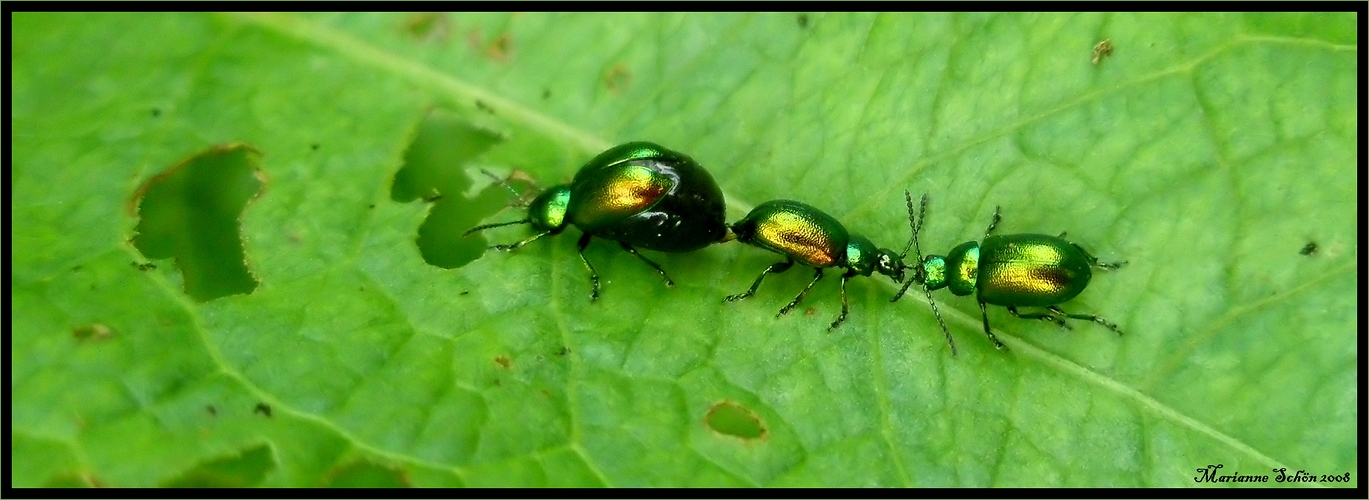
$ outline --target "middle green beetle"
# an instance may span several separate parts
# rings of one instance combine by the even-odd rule
[[[786,256],[786,261],[774,264],[765,269],[746,292],[726,297],[725,303],[753,296],[766,274],[786,272],[797,261],[815,269],[815,277],[794,299],[780,310],[776,317],[791,312],[823,275],[823,268],[838,267],[847,269],[841,278],[842,312],[828,329],[834,329],[844,322],[848,314],[846,282],[855,275],[870,276],[876,272],[888,276],[896,282],[903,282],[905,266],[902,255],[885,248],[878,248],[867,238],[849,233],[843,225],[830,215],[808,204],[790,200],[772,200],[761,204],[749,212],[744,218],[729,227],[739,241]]]
[[[530,224],[538,234],[512,244],[493,245],[494,249],[511,251],[542,237],[559,234],[570,224],[584,232],[578,242],[579,257],[589,271],[591,280],[591,301],[598,299],[599,277],[583,253],[593,236],[617,241],[625,251],[639,258],[658,272],[669,287],[675,284],[660,266],[639,253],[636,248],[668,252],[686,252],[700,249],[710,244],[728,240],[724,216],[725,204],[722,192],[709,173],[688,156],[649,142],[629,142],[606,150],[589,161],[576,174],[571,183],[551,187],[539,195],[529,204],[527,217],[521,220],[476,226],[464,234],[512,224]]]

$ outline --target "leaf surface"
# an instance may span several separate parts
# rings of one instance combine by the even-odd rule
[[[1278,467],[1335,476],[1357,470],[1357,17],[1353,14],[1210,15],[613,14],[147,15],[18,13],[12,36],[11,469],[14,485],[515,486],[1223,486],[1193,480],[1207,464],[1223,464],[1220,474],[1269,474]],[[667,290],[656,273],[609,242],[596,241],[585,253],[604,281],[595,304],[570,230],[510,253],[438,254],[419,241],[450,242],[434,232],[457,222],[515,220],[480,171],[521,172],[543,186],[564,182],[593,154],[627,140],[652,140],[690,155],[710,170],[728,197],[730,221],[769,198],[803,199],[881,245],[899,249],[909,236],[902,190],[932,195],[922,247],[940,253],[981,235],[996,205],[1003,211],[1000,234],[1064,232],[1104,260],[1129,260],[1121,270],[1101,273],[1065,310],[1099,314],[1121,325],[1124,337],[1081,321],[1070,332],[990,307],[987,318],[1012,351],[998,352],[985,339],[973,299],[935,292],[960,354],[953,358],[920,292],[890,304],[896,285],[881,276],[851,280],[849,321],[828,333],[841,302],[833,271],[789,316],[774,316],[811,278],[805,268],[768,278],[754,298],[723,305],[780,256],[732,243],[687,254],[648,253],[678,284]],[[148,260],[131,242],[140,218],[126,209],[140,185],[193,154],[234,142],[256,148],[266,185],[243,210],[236,229],[255,290],[206,300],[189,296],[174,260]],[[484,133],[451,136],[453,152],[414,148],[435,110]],[[436,180],[442,200],[394,179],[419,155],[462,175]],[[526,228],[500,228],[464,241],[508,243],[529,236]],[[1115,49],[1092,64],[1094,46],[1105,38]]]

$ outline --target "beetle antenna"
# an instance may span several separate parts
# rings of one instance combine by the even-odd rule
[[[908,253],[915,243],[917,234],[920,229],[921,223],[920,218],[915,219],[910,191],[905,190],[905,198],[907,205],[911,236],[909,241],[899,256],[900,261],[903,261]],[[925,213],[925,196],[924,194],[923,208]]]
[[[532,222],[530,218],[520,220],[490,224],[482,225],[474,227],[463,233],[463,237],[470,235],[472,233],[492,228],[518,224],[528,224]]]
[[[523,194],[519,192],[511,186],[506,178],[500,177],[493,173],[481,167],[480,171],[484,174],[492,179],[496,183],[502,186],[515,196],[517,203],[509,206],[525,207],[528,205]]]
[[[925,214],[928,202],[928,195],[924,193],[922,197],[916,223],[913,222],[913,204],[910,192],[905,189],[905,199],[909,213],[910,225],[912,229],[912,236],[910,243],[916,253],[917,258],[914,278],[905,283],[901,290],[890,302],[898,300],[915,281],[920,282],[923,286],[926,297],[952,351],[952,356],[956,356],[957,352],[954,341],[937,308],[926,282],[925,270],[923,264],[923,257],[918,240],[918,234],[925,219]]]

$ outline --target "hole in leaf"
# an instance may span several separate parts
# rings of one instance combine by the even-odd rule
[[[130,201],[136,205],[139,220],[132,243],[148,259],[174,258],[182,274],[186,293],[201,302],[230,295],[250,293],[258,285],[247,266],[238,222],[247,203],[259,193],[265,181],[259,166],[260,152],[246,144],[227,144],[210,148],[187,159],[145,182]]]
[[[403,167],[396,173],[391,190],[392,201],[409,202],[419,199],[430,200],[431,206],[428,216],[418,230],[417,244],[426,263],[448,269],[464,266],[482,256],[488,244],[482,236],[463,237],[463,233],[484,219],[505,207],[510,201],[509,193],[496,185],[468,198],[466,193],[472,187],[472,180],[463,168],[503,139],[499,134],[479,127],[451,111],[433,109],[420,124],[414,138],[405,153]]]
[[[263,444],[242,451],[235,455],[213,459],[203,462],[162,484],[167,487],[250,487],[259,485],[267,473],[276,467],[269,447]]]
[[[711,407],[705,419],[706,424],[713,430],[719,433],[746,439],[756,439],[766,437],[767,431],[758,415],[737,403],[729,401],[724,401]]]
[[[327,480],[325,487],[350,488],[410,487],[409,480],[402,471],[386,467],[369,462],[353,462],[335,469]]]

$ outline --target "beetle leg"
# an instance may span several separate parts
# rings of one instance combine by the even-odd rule
[[[778,317],[788,313],[799,304],[809,291],[823,276],[823,269],[819,267],[815,269],[815,275],[813,279],[795,298],[795,299],[780,310],[776,317]]]
[[[849,278],[858,275],[854,269],[850,269],[841,276],[841,287],[842,309],[841,313],[837,319],[829,327],[829,331],[836,328],[844,322],[848,314],[848,304],[846,290],[846,285]]]
[[[515,243],[509,244],[499,244],[491,246],[490,248],[503,251],[513,251],[531,242],[548,235],[552,233],[548,231],[539,233],[531,237]]]
[[[673,287],[674,285],[673,281],[669,278],[665,271],[656,263],[648,259],[644,256],[640,254],[637,250],[626,243],[620,242],[623,249],[627,252],[637,257],[649,265],[659,273],[664,280],[667,287]]]
[[[599,279],[595,270],[583,253],[593,237],[588,233],[584,233],[578,242],[578,250],[580,258],[590,272],[590,278],[592,283],[591,294],[591,302],[595,301],[598,295],[600,286]]]
[[[794,262],[792,257],[785,262],[773,264],[763,271],[759,277],[754,281],[749,290],[743,293],[729,296],[725,298],[724,302],[729,302],[750,297],[755,293],[765,276],[770,273],[782,273],[790,269]]]
[[[982,301],[978,303],[981,310],[983,320],[983,324],[985,332],[997,349],[1004,350],[1009,350],[1006,346],[1000,342],[992,332],[989,326],[987,315],[986,304]]]
[[[1088,252],[1081,246],[1075,243],[1071,242],[1069,243],[1082,253],[1090,263],[1092,266],[1107,270],[1114,270],[1119,268],[1128,263],[1128,261],[1112,262],[1101,262]]]
[[[1000,207],[996,206],[989,225],[985,233],[986,238],[994,230],[1001,219],[1000,212]]]
[[[1120,336],[1124,333],[1119,329],[1117,325],[1105,319],[1095,315],[1083,314],[1074,314],[1068,313],[1062,310],[1057,306],[1052,305],[1046,308],[1057,313],[1073,319],[1086,320],[1097,323],[1115,332]]]
[[[1016,306],[1006,306],[1010,313],[1020,318],[1027,319],[1040,319],[1040,320],[1052,322],[1065,329],[1069,330],[1070,328],[1063,318],[1061,318],[1053,314],[1045,313],[1022,313],[1018,311]]]

